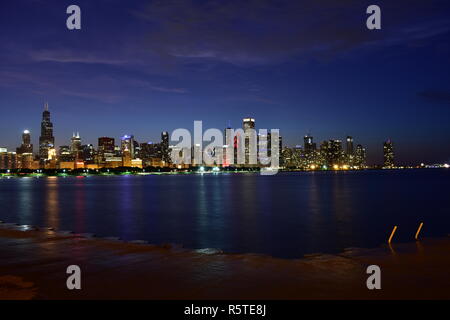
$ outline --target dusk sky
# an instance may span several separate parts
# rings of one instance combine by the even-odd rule
[[[449,0],[393,1],[336,0],[284,1],[254,0],[200,1],[168,0],[152,1],[116,0],[62,1],[15,0],[0,2],[0,109],[1,115],[0,146],[13,150],[20,145],[22,130],[30,129],[36,153],[44,102],[48,101],[54,125],[57,146],[69,144],[72,132],[80,132],[83,144],[91,143],[97,146],[97,137],[104,136],[118,137],[132,133],[139,142],[160,141],[160,131],[181,128],[193,129],[193,120],[203,120],[203,127],[224,129],[229,121],[234,129],[242,126],[242,118],[249,116],[256,118],[256,128],[279,128],[285,146],[303,145],[303,136],[309,132],[317,143],[327,139],[343,139],[348,135],[367,148],[369,164],[382,163],[382,143],[389,138],[394,142],[398,163],[450,162],[450,4]],[[380,5],[382,12],[382,30],[366,29],[366,7],[372,4]],[[68,30],[66,9],[71,3],[81,7],[81,30]]]

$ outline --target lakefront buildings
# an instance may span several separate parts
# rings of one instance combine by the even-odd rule
[[[170,134],[166,131],[161,132],[161,142],[147,142],[139,143],[132,134],[123,135],[120,139],[104,136],[98,138],[97,146],[90,144],[83,144],[83,139],[79,132],[74,132],[69,141],[62,142],[57,151],[48,103],[45,103],[42,115],[38,152],[34,154],[32,140],[32,134],[28,129],[22,132],[22,142],[15,152],[10,152],[5,148],[0,148],[0,169],[65,169],[69,170],[78,169],[92,169],[126,167],[170,167],[175,166],[171,161],[171,152],[174,146],[170,146]],[[279,166],[289,169],[315,170],[360,169],[366,168],[366,150],[361,144],[357,144],[355,149],[353,137],[347,136],[345,140],[333,139],[323,141],[318,145],[309,133],[303,137],[303,146],[283,147],[281,135],[279,139]],[[242,120],[242,132],[244,137],[235,136],[229,141],[225,141],[222,150],[223,159],[214,164],[219,166],[252,167],[262,167],[271,155],[271,132],[263,133],[257,131],[255,118],[247,117]],[[394,167],[393,145],[389,139],[384,145],[384,167],[390,168]],[[243,144],[245,164],[237,164],[237,149],[243,147],[239,144]],[[219,150],[216,148],[204,151],[212,155],[216,154]],[[259,143],[267,140],[267,145]],[[251,144],[252,140],[256,143],[256,147]],[[195,154],[195,145],[191,154]],[[230,147],[234,152],[229,153]],[[230,125],[226,129],[232,129]]]

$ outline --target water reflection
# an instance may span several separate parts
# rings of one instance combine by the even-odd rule
[[[81,233],[86,229],[85,226],[86,203],[85,198],[85,187],[83,178],[77,178],[74,183],[75,185],[74,197],[75,207],[75,231]]]
[[[30,223],[32,213],[33,203],[33,199],[32,188],[34,185],[32,178],[27,177],[19,179],[20,183],[19,190],[18,189],[19,195],[17,199],[18,203],[19,219],[18,223],[22,224],[26,224]]]
[[[60,179],[52,177],[48,177],[45,181],[45,196],[46,202],[45,200],[46,220],[47,226],[54,227],[52,228],[59,229],[59,223],[60,219],[59,214],[59,200],[58,195],[59,189],[59,185]]]
[[[416,221],[423,219],[425,202],[427,218],[426,236],[445,235],[449,233],[450,217],[446,211],[450,206],[450,199],[447,194],[450,187],[449,171],[424,170],[403,172],[313,173],[283,174],[267,177],[252,174],[184,175],[126,176],[75,178],[0,179],[0,198],[2,205],[0,220],[24,224],[53,227],[57,229],[91,233],[103,236],[113,236],[131,240],[135,239],[146,240],[152,243],[177,243],[189,248],[219,248],[228,252],[246,252],[265,253],[283,257],[299,257],[302,253],[323,252],[338,252],[348,246],[369,247],[378,246],[386,242],[386,231],[390,226],[400,224],[405,233],[396,234],[396,242],[412,241],[411,235],[417,228]],[[423,188],[424,185],[440,186],[433,188]]]

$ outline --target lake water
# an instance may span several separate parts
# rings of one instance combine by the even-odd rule
[[[188,248],[219,248],[226,252],[261,253],[278,257],[297,258],[307,253],[337,253],[348,247],[377,247],[386,241],[394,225],[399,225],[394,242],[411,241],[420,222],[424,221],[423,236],[444,236],[450,233],[450,170],[443,169],[376,171],[281,173],[274,176],[263,176],[256,174],[192,174],[133,176],[114,176],[15,178],[0,178],[0,220],[22,224],[53,227],[59,230],[69,230],[79,233],[93,233],[99,236],[113,236],[128,240],[147,240],[153,244],[176,243]]]

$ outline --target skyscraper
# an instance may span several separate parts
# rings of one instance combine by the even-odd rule
[[[347,136],[346,141],[346,154],[349,155],[353,155],[354,150],[353,147],[353,138],[351,136]]]
[[[121,150],[123,161],[123,166],[131,166],[131,161],[134,157],[134,136],[132,135],[124,135],[121,139]]]
[[[317,144],[313,143],[313,137],[308,134],[304,136],[304,149],[305,153],[309,153],[316,150],[316,145]]]
[[[162,162],[163,160],[165,164],[169,164],[171,162],[170,160],[169,141],[169,134],[167,131],[163,131],[161,134],[161,146]]]
[[[255,129],[255,119],[253,118],[244,118],[243,121],[243,128],[244,132],[248,130],[249,129]]]
[[[392,142],[389,138],[384,144],[383,149],[384,160],[384,164],[383,167],[386,168],[392,168],[395,166],[394,157],[393,143]]]
[[[356,147],[355,155],[354,160],[354,165],[361,169],[366,167],[366,150],[362,145],[358,144]]]
[[[31,135],[29,130],[24,130],[23,134],[22,135],[22,143],[20,147],[16,150],[18,154],[23,154],[27,153],[28,154],[32,154],[33,152],[33,146],[31,143]]]
[[[113,155],[114,153],[115,144],[115,140],[114,138],[106,137],[101,137],[99,138],[98,139],[98,152],[101,157],[104,157],[105,154],[109,154]]]
[[[74,159],[81,159],[81,139],[79,134],[77,131],[76,135],[74,132],[71,140],[71,151],[74,157]]]
[[[39,140],[39,148],[40,166],[44,166],[47,161],[49,157],[49,150],[54,148],[55,140],[53,136],[53,124],[50,119],[50,113],[48,110],[48,103],[45,103],[44,110],[42,115],[41,128],[41,134]]]
[[[257,165],[257,135],[255,129],[255,118],[243,118],[243,129],[245,136],[245,166]]]

